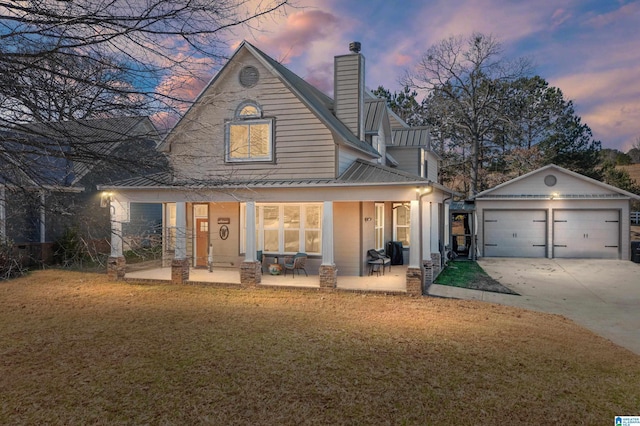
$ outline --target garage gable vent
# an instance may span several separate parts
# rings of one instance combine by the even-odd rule
[[[550,187],[554,186],[557,182],[557,178],[553,175],[550,174],[550,175],[545,176],[544,181],[545,185],[549,187]]]

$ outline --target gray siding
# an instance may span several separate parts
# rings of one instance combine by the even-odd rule
[[[336,117],[342,121],[360,140],[364,140],[364,57],[359,54],[347,55],[335,57],[334,93],[335,101],[335,111]]]
[[[339,276],[356,276],[360,275],[361,265],[361,255],[359,250],[361,237],[360,216],[360,203],[356,202],[342,202],[334,204],[334,218],[339,218],[339,220],[334,220],[334,251],[335,261]]]
[[[335,145],[331,132],[284,84],[248,52],[240,52],[237,64],[230,64],[214,84],[204,93],[199,102],[179,124],[172,134],[170,158],[177,176],[186,178],[207,179],[231,176],[238,179],[247,178],[287,179],[296,178],[332,178],[335,174]],[[224,160],[225,136],[225,121],[233,118],[237,106],[244,100],[251,100],[261,105],[264,118],[274,118],[274,147],[275,159],[273,163],[259,162],[226,164]],[[254,65],[259,70],[260,78],[258,84],[251,88],[243,88],[238,81],[239,65]]]
[[[392,157],[399,163],[398,169],[409,173],[412,173],[419,176],[420,174],[421,156],[421,152],[420,148],[400,148],[388,146],[387,150]]]

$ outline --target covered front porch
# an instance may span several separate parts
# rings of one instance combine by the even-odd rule
[[[395,265],[383,273],[364,276],[338,276],[335,289],[345,291],[375,292],[389,294],[406,294],[406,283],[407,265]],[[196,284],[230,286],[242,287],[240,272],[238,268],[213,268],[212,272],[202,268],[189,268],[189,277],[185,284]],[[265,271],[257,287],[272,287],[314,289],[320,289],[320,279],[319,275],[283,275],[272,275]],[[172,269],[157,267],[125,273],[124,280],[134,282],[172,282]]]

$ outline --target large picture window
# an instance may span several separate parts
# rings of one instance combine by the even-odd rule
[[[225,134],[225,158],[227,162],[262,161],[273,161],[273,120],[262,118],[262,111],[257,104],[250,102],[244,102],[237,108],[234,119],[235,120],[227,122]]]
[[[321,254],[321,234],[322,204],[306,203],[304,204],[256,204],[256,240],[257,250],[261,250],[266,253],[279,254],[294,254],[298,252],[304,252],[310,254]],[[245,252],[246,214],[246,205],[242,202],[241,207],[241,252]]]

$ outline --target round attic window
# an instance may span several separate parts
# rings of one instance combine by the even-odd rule
[[[554,186],[557,182],[557,178],[553,175],[547,175],[546,177],[545,175],[544,181],[545,185],[550,187]]]
[[[239,78],[240,84],[244,87],[252,87],[256,85],[258,81],[259,77],[259,73],[257,68],[253,66],[246,66],[240,70]]]

